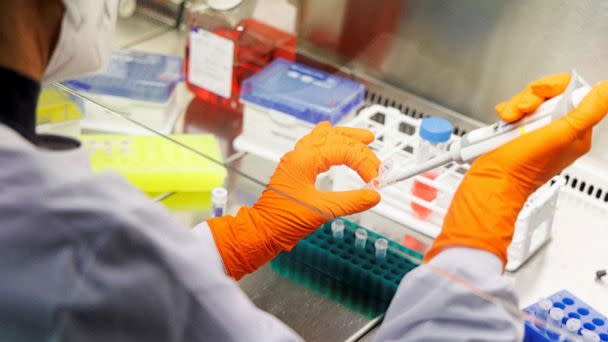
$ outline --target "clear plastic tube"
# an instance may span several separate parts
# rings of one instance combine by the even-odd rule
[[[219,217],[224,215],[228,197],[228,191],[224,188],[220,187],[212,190],[211,198],[212,202],[212,217]]]
[[[561,335],[560,331],[562,328],[562,319],[564,318],[565,314],[563,310],[556,307],[554,307],[549,310],[549,321],[548,319],[549,324],[547,333],[551,340],[559,340]]]
[[[548,318],[549,310],[553,307],[553,303],[550,299],[546,298],[541,298],[538,303],[538,307],[536,312],[536,316],[538,319],[536,325],[540,327],[544,326],[544,325]]]
[[[343,239],[344,235],[344,230],[345,226],[344,222],[338,219],[334,220],[331,224],[332,235],[335,240]]]
[[[561,328],[562,326],[562,319],[564,318],[565,314],[563,310],[559,308],[555,307],[549,310],[549,322],[553,327],[557,328]]]
[[[581,334],[583,338],[583,341],[595,342],[599,342],[600,340],[600,338],[598,334],[593,331],[584,328],[581,330]]]
[[[375,254],[376,258],[380,259],[384,259],[386,257],[388,248],[388,242],[386,239],[382,238],[377,238],[374,244],[375,250]]]
[[[582,323],[579,319],[575,318],[569,318],[566,323],[566,327],[567,331],[573,334],[577,334],[582,325]]]
[[[394,162],[391,158],[386,159],[381,163],[377,177],[373,179],[365,185],[364,189],[368,189],[378,191],[380,190],[385,179],[387,179],[392,173],[394,169]]]
[[[365,247],[368,235],[366,230],[362,228],[359,228],[355,230],[355,247],[357,248],[364,249]]]

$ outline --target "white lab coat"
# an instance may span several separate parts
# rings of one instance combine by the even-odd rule
[[[212,237],[205,223],[190,231],[176,222],[162,205],[150,201],[120,177],[112,174],[93,175],[88,168],[84,151],[55,152],[39,150],[7,127],[0,124],[0,341],[39,341],[44,340],[95,341],[298,341],[300,337],[276,318],[256,308],[234,282],[226,276]],[[465,340],[511,341],[520,339],[524,327],[504,308],[474,294],[469,289],[438,275],[427,266],[422,266],[405,277],[387,313],[377,338],[381,340],[424,341]],[[431,264],[453,273],[506,302],[517,304],[511,284],[501,276],[501,266],[498,258],[486,252],[460,248],[444,251]]]

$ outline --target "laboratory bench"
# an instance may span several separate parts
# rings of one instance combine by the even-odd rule
[[[562,201],[554,229],[554,238],[517,272],[506,274],[514,283],[522,308],[543,297],[563,289],[569,290],[599,310],[608,313],[608,282],[595,281],[595,270],[608,267],[608,227],[599,223],[608,222],[605,203],[587,201],[576,193]],[[371,340],[381,320],[381,316],[370,318],[272,271],[270,266],[266,265],[239,281],[239,285],[255,305],[279,318],[308,341]],[[260,195],[277,165],[253,154],[241,153],[233,149],[232,141],[239,135],[243,118],[237,113],[214,112],[193,97],[182,83],[175,92],[181,107],[162,133],[211,133],[219,139],[223,159],[229,167],[225,184],[229,194],[228,213],[235,213],[240,206],[253,204]],[[161,25],[137,14],[128,20],[119,20],[113,43],[114,48],[124,48],[180,56],[184,56],[185,32]],[[365,83],[368,89],[368,99],[373,98],[386,104],[401,102],[428,112],[442,113],[463,129],[468,130],[483,124],[467,117],[362,75],[360,79]],[[175,210],[175,218],[186,226],[192,227],[211,217],[209,209],[197,210]],[[400,226],[424,243],[431,244],[431,239],[398,223],[377,215],[378,224]],[[180,194],[165,193],[152,197],[156,201],[165,202]],[[299,59],[314,62],[314,53],[300,54]],[[583,211],[593,213],[588,218],[582,218],[578,214]],[[125,125],[132,125],[138,119],[123,119]],[[339,68],[333,68],[339,72],[349,72]]]

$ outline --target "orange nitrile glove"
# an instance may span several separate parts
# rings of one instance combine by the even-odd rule
[[[578,107],[563,117],[544,127],[524,135],[480,157],[474,162],[464,178],[455,195],[445,218],[442,231],[425,257],[427,261],[444,249],[456,246],[462,246],[486,250],[498,256],[506,265],[506,252],[512,238],[517,217],[527,198],[536,190],[589,150],[591,146],[592,128],[608,113],[608,80],[597,84],[583,100]],[[497,106],[497,110],[502,120],[517,120],[532,112],[546,99],[556,96],[565,90],[570,78],[566,73],[546,77],[531,83],[525,90],[508,101]]]
[[[314,187],[317,175],[328,170],[331,166],[344,164],[355,170],[367,183],[377,176],[380,162],[373,152],[365,145],[375,140],[373,135],[369,130],[341,127],[331,127],[327,121],[317,125],[310,134],[302,138],[296,145],[294,150],[286,154],[281,160],[266,189],[258,201],[252,208],[242,207],[235,217],[228,216],[212,219],[208,221],[217,246],[228,274],[236,279],[252,272],[284,250],[291,250],[297,242],[325,223],[329,219],[364,211],[376,205],[381,197],[373,190],[359,190],[339,192],[320,191]]]

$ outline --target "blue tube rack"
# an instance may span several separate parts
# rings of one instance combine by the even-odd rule
[[[557,307],[564,310],[565,316],[562,322],[564,326],[568,318],[576,318],[581,320],[582,327],[595,332],[599,335],[601,341],[608,341],[608,319],[596,310],[566,290],[562,290],[548,297],[553,303],[553,307]],[[555,335],[533,323],[535,322],[525,321],[525,331],[524,342],[551,341],[557,340]],[[524,311],[534,316],[539,311],[538,302],[525,308]]]
[[[337,240],[333,238],[330,221],[304,239],[299,242],[290,252],[281,252],[271,263],[272,269],[279,274],[288,278],[331,299],[335,300],[369,317],[374,317],[386,311],[392,299],[403,276],[420,264],[423,256],[387,239],[389,246],[386,257],[381,259],[376,258],[375,253],[374,242],[383,236],[368,230],[368,236],[364,250],[355,248],[354,230],[362,227],[347,220],[341,219],[345,224],[344,237]]]

